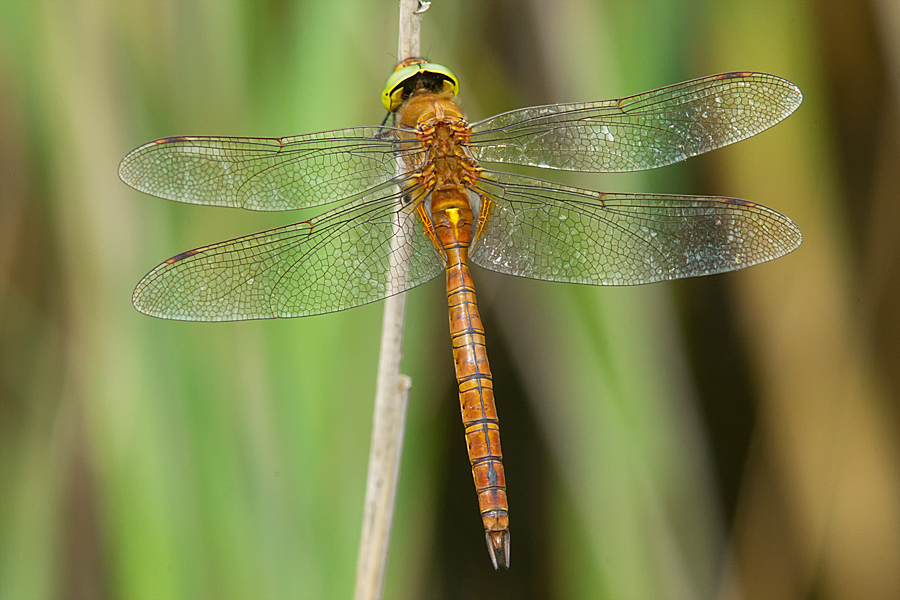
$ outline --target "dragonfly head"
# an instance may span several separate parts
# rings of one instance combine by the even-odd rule
[[[400,63],[387,81],[382,96],[382,101],[385,108],[390,112],[396,112],[405,100],[409,98],[416,90],[423,89],[434,93],[449,92],[454,96],[458,95],[459,87],[457,78],[447,67],[434,63],[430,63],[420,58],[408,58]]]

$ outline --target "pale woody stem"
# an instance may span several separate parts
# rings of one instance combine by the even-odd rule
[[[408,377],[400,375],[401,348],[406,300],[405,291],[386,298],[378,372],[364,516],[358,561],[355,600],[377,600],[382,598],[403,443],[403,439],[411,382]],[[402,219],[399,212],[394,222],[388,291],[403,289],[408,278],[412,230],[412,219]],[[418,0],[400,0],[400,15],[398,56],[402,59],[419,55],[421,14],[426,6]]]

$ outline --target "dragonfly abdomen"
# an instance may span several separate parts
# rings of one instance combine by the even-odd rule
[[[462,416],[466,435],[467,447],[490,555],[495,567],[509,565],[508,507],[499,433],[499,421],[493,395],[492,380],[485,344],[484,331],[478,310],[474,287],[467,264],[473,216],[466,193],[461,188],[433,191],[431,208],[435,234],[446,257],[446,268],[450,329]]]

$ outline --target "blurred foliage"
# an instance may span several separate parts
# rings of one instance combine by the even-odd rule
[[[790,256],[745,272],[631,289],[598,289],[538,283],[476,271],[503,426],[512,522],[512,570],[494,574],[486,554],[459,419],[440,283],[410,293],[404,368],[414,383],[386,598],[561,598],[900,598],[900,416],[900,202],[900,4],[891,0],[753,1],[435,2],[424,18],[422,48],[461,77],[461,102],[473,120],[524,105],[622,96],[719,71],[749,69],[776,73],[797,83],[806,96],[802,108],[782,125],[745,143],[658,172],[610,176],[547,176],[595,189],[729,195],[760,202],[791,216],[804,232],[804,245]],[[338,598],[351,596],[361,518],[381,313],[378,305],[310,319],[229,324],[169,323],[140,316],[130,306],[131,287],[156,262],[181,250],[305,218],[166,203],[131,191],[116,179],[116,164],[127,151],[149,139],[176,134],[285,135],[381,121],[380,87],[397,59],[395,2],[1,0],[0,22],[0,598]]]

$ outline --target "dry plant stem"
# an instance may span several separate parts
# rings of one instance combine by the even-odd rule
[[[408,377],[400,375],[401,350],[406,301],[405,291],[386,298],[381,344],[363,525],[358,559],[355,598],[359,600],[373,600],[382,598],[401,459],[403,440],[411,381]],[[417,0],[400,0],[400,16],[398,56],[401,60],[419,54],[421,14],[428,5]],[[405,223],[398,219],[394,224],[391,259],[391,281],[402,287],[408,277],[410,240],[410,220]]]

